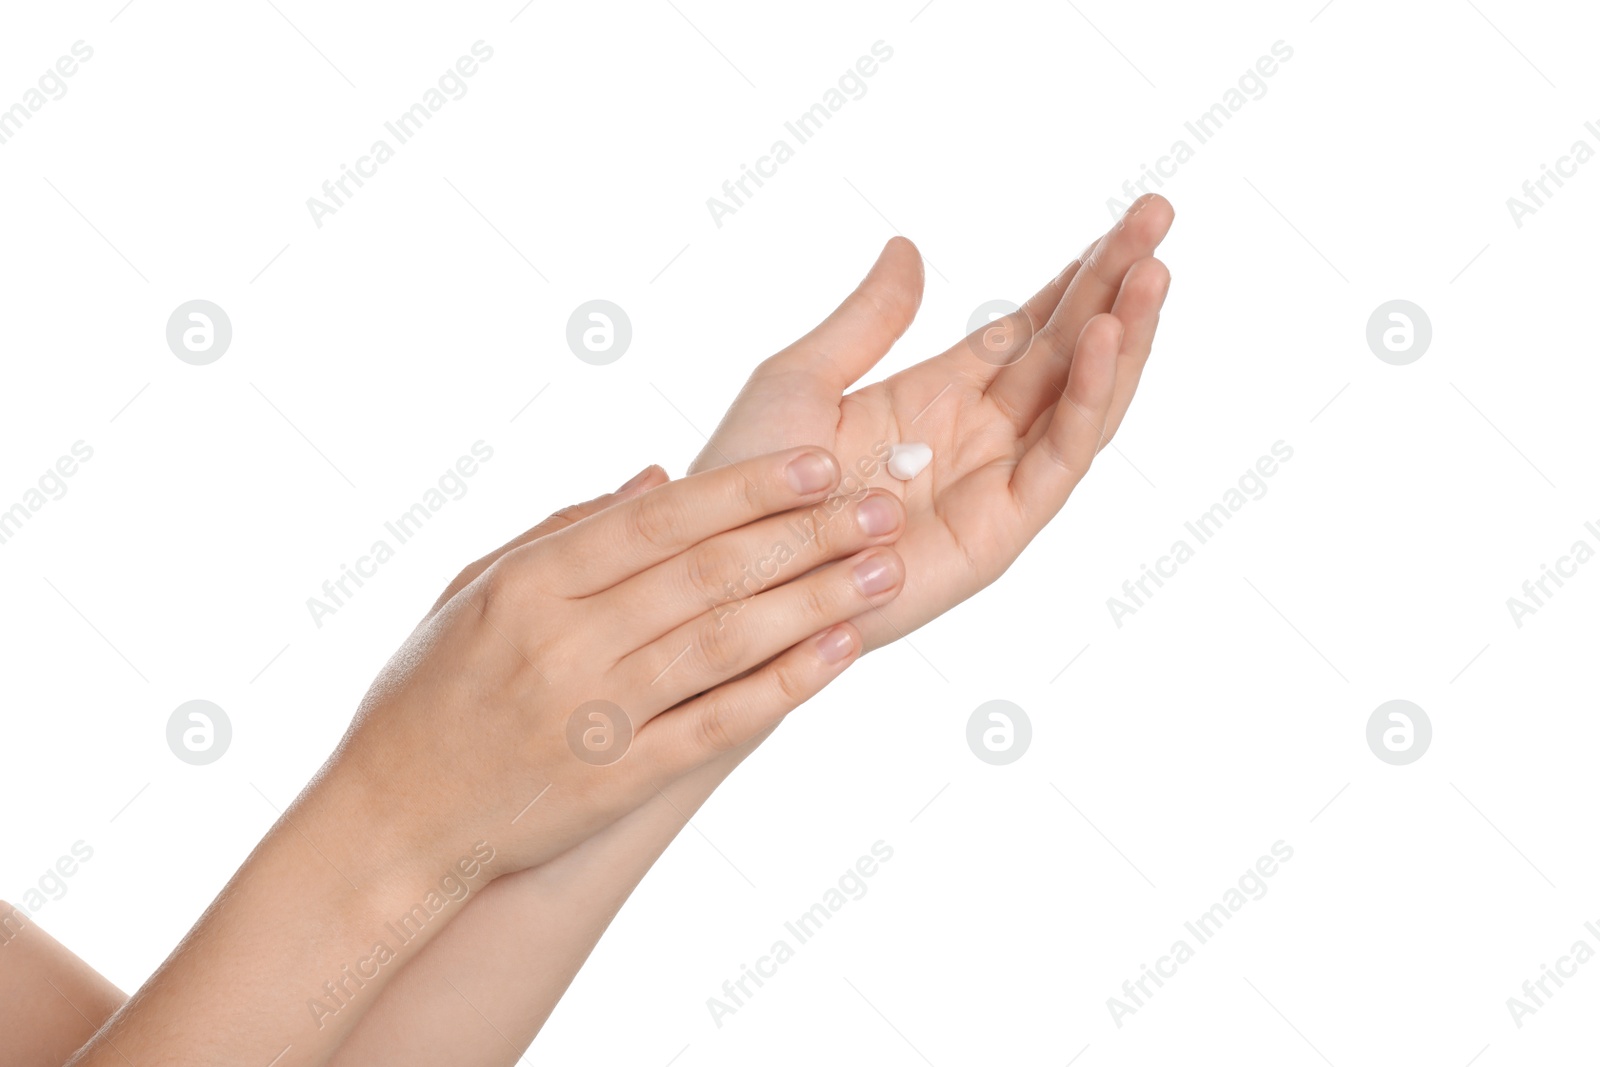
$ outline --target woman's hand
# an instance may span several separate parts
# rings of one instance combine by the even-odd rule
[[[890,544],[903,528],[903,510],[890,493],[830,496],[840,481],[839,463],[824,450],[803,447],[668,483],[652,468],[609,500],[569,510],[464,571],[377,679],[335,755],[275,825],[170,958],[70,1062],[76,1067],[128,1063],[271,1063],[278,1067],[325,1064],[403,973],[437,979],[435,968],[414,969],[474,898],[518,879],[484,883],[571,853],[694,771],[741,749],[846,668],[861,653],[861,637],[847,619],[894,599],[904,572]],[[431,1016],[407,995],[376,1062],[399,1062],[439,1035],[436,981],[428,984]],[[508,944],[506,927],[488,936],[496,947]],[[450,1062],[480,1062],[456,1047]]]
[[[1054,428],[1060,390],[1074,370],[1101,360],[1096,387],[1102,402],[1109,344],[1096,353],[1084,327],[1110,311],[1124,324],[1103,432],[1108,441],[1126,410],[1149,350],[1167,281],[1165,267],[1148,257],[1171,223],[1171,208],[1159,199],[1147,201],[1025,305],[1028,328],[1049,323],[1026,348],[1001,325],[932,360],[845,397],[842,391],[881,357],[911,321],[921,292],[920,261],[909,241],[892,240],[863,284],[825,324],[757,369],[698,461],[699,469],[739,461],[768,449],[811,442],[833,448],[853,476],[858,458],[876,468],[885,442],[920,439],[936,448],[933,466],[908,485],[877,480],[914,509],[915,518],[896,546],[909,565],[908,588],[893,602],[856,620],[869,648],[886,642],[955,604],[1002,570],[1070,490],[1078,472],[1066,472],[1038,493],[1018,477],[1026,455]],[[492,884],[441,937],[409,965],[343,1051],[339,1063],[423,1064],[449,1059],[467,1065],[512,1064],[526,1048],[633,887],[721,781],[766,736],[765,732],[663,787],[659,795],[557,858]],[[1100,439],[1077,438],[1085,467]],[[986,540],[981,523],[997,523],[999,539]],[[807,569],[801,560],[793,569],[779,568],[778,580]],[[549,531],[541,526],[507,547]],[[472,1027],[480,1015],[493,1026]]]
[[[920,303],[923,279],[920,255],[905,238],[892,238],[859,288],[820,326],[758,367],[690,470],[709,469],[763,452],[804,443],[831,448],[849,470],[862,460],[876,473],[867,481],[901,497],[909,514],[906,531],[897,546],[908,567],[907,588],[892,604],[855,620],[870,650],[917,628],[998,578],[1061,507],[1127,412],[1149,353],[1170,278],[1163,263],[1150,257],[1171,226],[1174,211],[1165,199],[1153,193],[1136,201],[1118,223],[1014,314],[976,332],[939,355],[854,392],[843,392],[882,358],[909,326]],[[883,473],[875,448],[882,443],[923,442],[933,446],[932,464],[912,481],[899,483]]]
[[[827,452],[796,448],[662,485],[648,469],[622,501],[554,531],[538,528],[464,573],[377,678],[329,771],[359,775],[390,820],[411,830],[409,841],[456,849],[481,837],[497,852],[496,874],[528,868],[564,851],[657,793],[659,787],[764,731],[843,670],[863,646],[849,619],[893,600],[904,574],[891,542],[903,527],[901,506],[881,490],[857,500],[828,497],[842,479],[838,463]]]

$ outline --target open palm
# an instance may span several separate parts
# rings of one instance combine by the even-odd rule
[[[906,505],[908,521],[897,548],[906,564],[906,587],[895,601],[856,620],[869,648],[886,644],[934,618],[995,580],[1059,510],[1128,409],[1150,349],[1169,279],[1165,266],[1150,256],[1170,227],[1173,211],[1165,199],[1153,195],[1136,202],[1117,225],[1012,315],[984,328],[938,355],[852,393],[844,391],[883,357],[916,315],[922,292],[921,258],[909,240],[893,238],[856,291],[820,326],[758,367],[690,470],[698,470],[805,443],[829,447],[849,472],[862,460],[873,473],[865,482],[895,491]],[[934,451],[929,467],[910,482],[897,481],[881,469],[884,444],[927,442]]]

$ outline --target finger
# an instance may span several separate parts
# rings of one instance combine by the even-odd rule
[[[665,471],[657,465],[652,464],[611,493],[560,509],[535,526],[464,568],[431,608],[429,614],[435,613],[459,591],[474,580],[500,557],[517,548],[562,529],[604,509],[634,497],[669,480]]]
[[[1084,254],[1081,265],[1051,315],[1033,335],[1023,356],[1003,368],[988,388],[986,396],[1005,412],[1022,433],[1057,399],[1071,363],[1075,345],[1085,324],[1095,315],[1110,311],[1124,277],[1133,263],[1150,256],[1169,230],[1174,215],[1170,203],[1156,193],[1136,200],[1122,219]]]
[[[1111,311],[1124,325],[1124,336],[1117,363],[1116,388],[1105,432],[1107,442],[1115,435],[1131,404],[1152,348],[1162,306],[1170,286],[1170,273],[1160,259],[1148,258],[1135,263],[1128,272]]]
[[[858,498],[834,496],[807,508],[767,518],[702,542],[675,557],[589,598],[592,606],[618,622],[612,632],[628,648],[638,648],[707,611],[728,611],[734,601],[744,600],[808,572],[822,564],[896,539],[905,526],[905,508],[894,494],[878,488]]]
[[[831,454],[818,448],[797,448],[775,453],[662,484],[615,507],[600,511],[569,527],[524,547],[527,566],[536,568],[541,582],[549,592],[570,597],[589,596],[659,563],[708,538],[770,515],[823,499],[840,481],[840,466]]]
[[[1006,366],[1025,355],[1034,334],[1050,317],[1081,267],[1081,259],[1075,259],[1014,312],[998,318],[980,327],[935,360],[945,364],[950,372],[961,374],[985,386]]]
[[[1076,344],[1078,354],[1073,360],[1066,387],[1043,434],[1029,446],[1013,472],[1011,484],[1013,502],[1021,518],[1026,536],[1031,538],[1053,517],[1085,474],[1100,447],[1115,391],[1118,354],[1124,338],[1124,329],[1117,318],[1106,313],[1089,320]]]
[[[865,278],[828,318],[793,344],[764,363],[757,374],[771,375],[797,373],[819,382],[837,396],[872,368],[886,353],[911,324],[921,302],[924,280],[921,256],[912,242],[898,235],[888,241]]]
[[[858,658],[864,643],[853,625],[844,622],[790,648],[757,671],[717,687],[657,717],[638,733],[633,751],[651,771],[660,770],[662,777],[677,777],[745,745],[774,728],[787,713],[814,696]]]
[[[616,670],[634,680],[633,689],[649,695],[648,703],[658,708],[668,708],[756,666],[813,633],[892,600],[904,583],[904,565],[892,548],[879,547],[829,565],[803,577],[697,617],[624,658]]]

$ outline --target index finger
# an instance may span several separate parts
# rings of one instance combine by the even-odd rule
[[[543,585],[552,593],[577,598],[600,592],[711,537],[773,514],[825,498],[841,479],[838,460],[820,447],[792,448],[669,482],[525,546],[528,564],[540,568]]]

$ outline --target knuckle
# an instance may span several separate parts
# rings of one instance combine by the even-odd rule
[[[713,604],[718,604],[730,598],[730,587],[738,570],[738,562],[732,549],[713,542],[704,543],[686,555],[684,566],[685,580],[691,595]]]
[[[796,606],[801,618],[814,621],[831,619],[837,610],[833,584],[815,578],[798,583],[795,588]]]
[[[659,550],[671,549],[677,543],[684,527],[684,519],[681,509],[664,495],[647,495],[636,500],[636,506],[629,510],[626,528],[630,538]]]
[[[802,703],[812,695],[813,689],[810,673],[804,669],[803,665],[791,657],[786,657],[777,661],[771,666],[773,687],[778,695],[783,711],[791,710]]]
[[[734,490],[737,499],[746,513],[764,514],[768,509],[768,501],[771,494],[767,486],[763,485],[761,480],[747,477],[739,477]]]
[[[713,620],[701,625],[694,643],[696,657],[701,668],[709,675],[722,678],[737,670],[742,664],[749,641],[744,628],[736,621],[731,624],[724,624],[725,620]]]
[[[695,719],[696,742],[702,750],[718,753],[732,750],[738,743],[733,727],[738,715],[730,699],[724,696],[709,697],[698,712]]]
[[[1039,441],[1045,456],[1051,463],[1069,476],[1075,479],[1081,478],[1088,467],[1092,457],[1086,458],[1081,464],[1068,456],[1062,445],[1053,437],[1048,434]]]
[[[518,569],[501,560],[488,567],[476,580],[479,587],[478,600],[482,616],[493,625],[501,624],[516,614],[523,599],[523,581]]]

